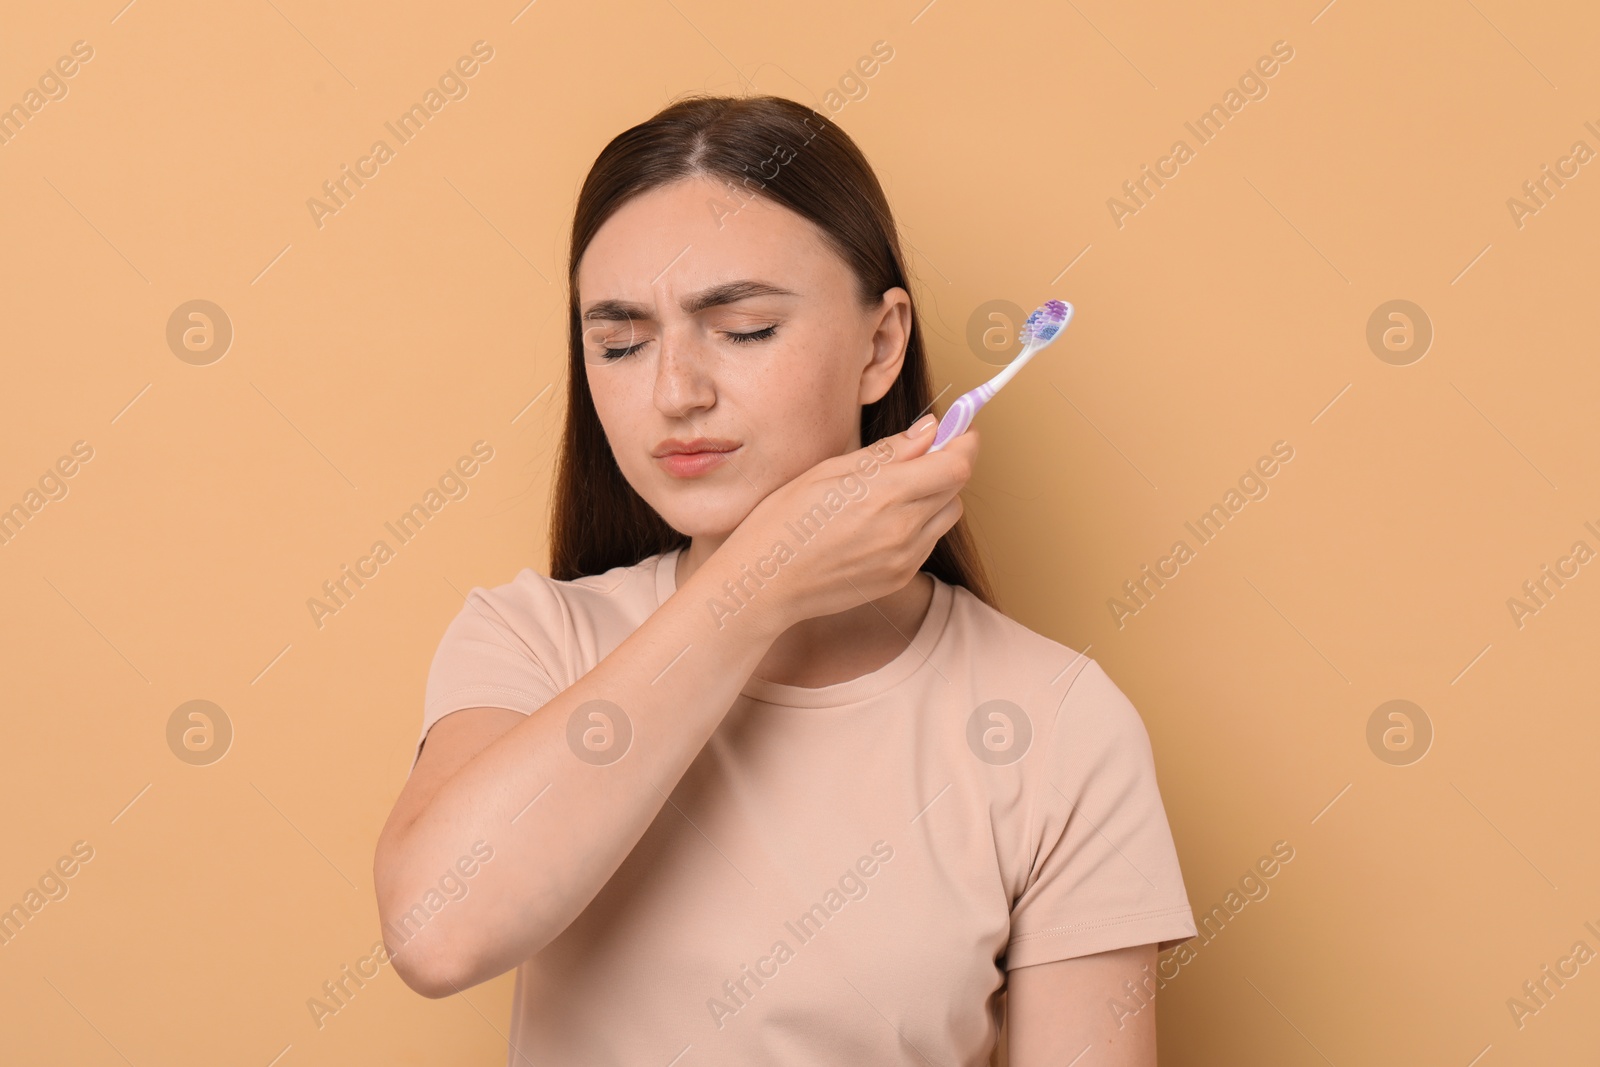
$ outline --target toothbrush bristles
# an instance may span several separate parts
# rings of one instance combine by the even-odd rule
[[[1020,339],[1024,347],[1035,342],[1049,342],[1061,328],[1066,318],[1066,304],[1059,300],[1049,300],[1029,315],[1020,332]]]

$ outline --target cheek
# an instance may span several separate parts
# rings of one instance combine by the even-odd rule
[[[755,431],[765,451],[779,469],[780,480],[791,478],[827,458],[847,451],[858,428],[859,420],[855,379],[831,360],[829,365],[811,367],[804,376],[785,375],[766,396]]]
[[[774,414],[770,429],[785,436],[796,463],[806,460],[805,467],[848,450],[859,429],[859,405],[861,370],[868,357],[860,339],[851,331],[836,327],[816,332],[795,352],[768,394],[773,402],[769,408]]]
[[[861,367],[865,363],[868,352],[857,335],[840,324],[831,324],[826,328],[817,331],[800,340],[796,350],[788,354],[784,373],[795,392],[804,394],[813,406],[826,402],[830,410],[854,400]]]
[[[620,465],[625,464],[635,437],[642,433],[645,422],[634,408],[634,384],[621,366],[593,365],[585,363],[585,372],[591,398],[603,431]]]
[[[831,436],[843,408],[847,408],[854,395],[837,351],[826,346],[831,342],[817,341],[790,349],[778,359],[763,362],[758,368],[725,380],[725,396],[734,401],[752,423],[751,432],[774,439],[781,438],[794,445],[825,444]]]
[[[603,423],[609,429],[614,425],[620,431],[630,423],[629,408],[634,402],[632,398],[635,391],[634,375],[629,374],[629,365],[627,361],[616,363],[592,362],[585,360],[584,371],[593,403]]]
[[[857,425],[863,372],[870,358],[870,344],[852,332],[838,330],[827,341],[829,357],[814,372],[812,389],[819,398],[826,398],[827,404],[815,413],[818,423],[833,432],[849,435]]]

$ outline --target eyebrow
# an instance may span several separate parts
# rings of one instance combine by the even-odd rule
[[[761,296],[799,296],[796,292],[765,282],[754,280],[741,280],[713,286],[685,296],[679,304],[687,314],[695,314],[707,309]],[[619,321],[654,321],[651,309],[641,304],[619,300],[602,300],[590,306],[582,315],[582,320]]]

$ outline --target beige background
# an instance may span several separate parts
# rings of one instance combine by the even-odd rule
[[[1506,201],[1600,127],[1599,18],[1589,4],[1273,2],[1211,5],[814,3],[773,10],[707,0],[608,4],[322,5],[293,0],[227,5],[114,1],[10,6],[0,44],[0,104],[19,102],[80,39],[94,54],[0,151],[5,221],[0,507],[17,505],[79,440],[93,455],[0,551],[6,663],[0,908],[13,905],[79,840],[94,854],[0,954],[0,1060],[9,1063],[503,1063],[511,975],[436,1003],[409,992],[388,969],[318,1030],[305,1003],[378,938],[370,868],[373,841],[407,770],[429,657],[467,590],[546,563],[545,511],[563,386],[562,258],[577,184],[606,140],[688,89],[773,91],[817,105],[881,39],[894,53],[835,115],[877,167],[906,234],[943,406],[993,371],[967,344],[969,320],[986,301],[1074,301],[1071,331],[980,417],[986,449],[966,500],[1009,614],[1099,659],[1144,715],[1197,919],[1281,839],[1296,855],[1158,997],[1163,1064],[1573,1064],[1600,1039],[1600,963],[1590,962],[1519,1029],[1506,1002],[1600,927],[1594,686],[1600,566],[1590,562],[1519,628],[1506,602],[1581,540],[1600,550],[1593,305],[1600,164],[1591,162],[1519,227]],[[306,204],[480,39],[495,51],[454,100],[319,229]],[[317,626],[306,604],[481,439],[494,457],[346,606]],[[1117,626],[1108,604],[1280,440],[1295,456],[1141,611]],[[189,700],[214,701],[235,730],[225,759],[195,767],[168,748],[168,719]],[[1424,759],[1394,766],[1368,746],[1368,718],[1392,698],[1418,705],[1435,733]],[[222,359],[193,366],[167,345],[168,318],[197,298],[219,305],[235,333]],[[1423,358],[1395,366],[1368,347],[1368,318],[1400,298],[1420,306],[1435,334]],[[1281,39],[1295,54],[1208,145],[1185,130]],[[1120,228],[1106,202],[1182,137],[1196,155]]]

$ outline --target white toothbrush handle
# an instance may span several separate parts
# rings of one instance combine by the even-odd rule
[[[977,413],[1045,344],[1030,343],[1009,365],[993,378],[962,395],[947,411],[940,423],[934,443],[929,449],[930,453],[941,449],[952,438],[966,431],[970,426]]]
[[[940,422],[934,442],[929,449],[929,453],[940,450],[949,440],[963,432],[970,426],[978,411],[1005,385],[1009,382],[1032,357],[1059,338],[1072,319],[1073,307],[1068,303],[1065,307],[1065,317],[1046,340],[1029,342],[1007,367],[988,381],[962,395],[950,408]]]

